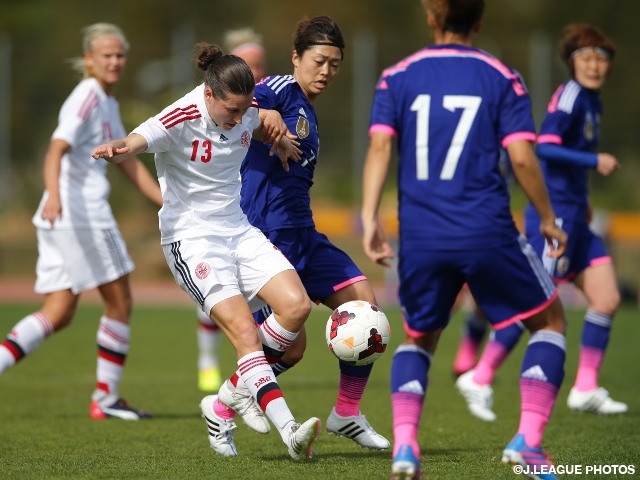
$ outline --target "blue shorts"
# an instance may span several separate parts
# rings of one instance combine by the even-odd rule
[[[323,303],[333,293],[349,285],[367,279],[360,270],[346,253],[331,243],[325,235],[316,231],[314,227],[282,229],[265,233],[272,243],[278,247],[295,268],[311,300],[317,304]],[[262,322],[270,312],[264,310],[254,314],[255,321]]]
[[[556,282],[561,283],[573,281],[575,277],[588,267],[613,262],[608,254],[601,238],[594,234],[586,223],[567,222],[557,218],[557,223],[568,235],[567,249],[564,255],[557,259],[548,257],[549,246],[539,230],[539,226],[527,223],[526,228],[527,237],[531,245],[542,260],[546,270]]]
[[[404,317],[406,333],[414,338],[443,329],[448,323],[453,305],[462,286],[466,282],[477,304],[491,322],[493,328],[498,329],[527,318],[547,307],[557,297],[557,290],[551,278],[546,272],[540,260],[523,235],[498,248],[471,250],[399,250],[399,295]]]

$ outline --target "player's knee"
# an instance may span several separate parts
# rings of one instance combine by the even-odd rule
[[[602,298],[598,298],[593,301],[589,307],[591,309],[599,313],[612,316],[615,314],[620,304],[621,298],[619,291],[615,290],[615,291]]]

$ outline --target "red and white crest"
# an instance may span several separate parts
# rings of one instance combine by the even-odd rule
[[[195,271],[196,277],[201,280],[205,278],[210,274],[211,268],[209,264],[205,262],[201,262],[196,266]]]
[[[251,136],[248,130],[246,130],[242,133],[241,138],[241,144],[243,148],[249,148],[251,139]]]

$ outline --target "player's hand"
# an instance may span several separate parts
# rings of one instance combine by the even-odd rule
[[[92,153],[92,158],[97,159],[102,158],[106,160],[110,159],[117,155],[121,155],[130,151],[130,147],[124,146],[117,146],[112,143],[108,143],[99,146],[94,149]]]
[[[567,234],[554,222],[541,223],[540,230],[550,248],[550,250],[547,255],[552,258],[558,258],[565,253],[567,245]]]
[[[260,110],[264,112],[262,122],[264,139],[262,141],[266,144],[273,144],[269,154],[273,156],[278,149],[281,138],[286,136],[294,146],[298,147],[297,136],[288,131],[287,127],[279,112],[275,110],[267,110]]]
[[[41,214],[41,218],[49,221],[52,227],[57,219],[62,218],[62,210],[59,198],[55,198],[50,195],[47,199],[43,207]]]
[[[288,172],[289,170],[288,160],[291,160],[297,163],[301,158],[302,151],[286,136],[285,136],[280,139],[280,141],[277,147],[278,156],[282,164],[283,169]]]
[[[390,267],[391,265],[388,260],[395,257],[394,253],[387,240],[383,229],[377,220],[370,222],[363,222],[363,248],[366,255],[374,262],[385,267]]]
[[[597,166],[596,168],[597,172],[606,177],[615,171],[621,168],[620,164],[613,155],[606,153],[599,153],[597,156]]]

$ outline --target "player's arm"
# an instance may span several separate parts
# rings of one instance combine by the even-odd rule
[[[277,151],[283,167],[285,171],[289,171],[288,160],[299,161],[301,157],[301,152],[298,147],[297,136],[290,133],[281,115],[277,110],[265,109],[260,108],[259,111],[260,125],[253,131],[253,138],[266,144],[273,144],[269,154],[272,155]]]
[[[134,156],[132,156],[127,158],[117,165],[125,175],[138,190],[146,197],[159,206],[163,206],[163,201],[161,191],[158,182],[151,174],[141,160]]]
[[[569,165],[596,169],[602,176],[608,176],[614,171],[620,168],[620,165],[615,157],[608,153],[595,153],[576,150],[571,149],[564,146],[552,143],[540,143],[537,147],[536,152],[539,157],[547,161],[561,163]]]
[[[139,154],[147,150],[148,146],[147,140],[141,135],[133,133],[122,139],[113,140],[108,143],[99,146],[94,149],[91,156],[96,159],[101,158],[115,164],[119,164],[128,158]]]
[[[551,247],[550,256],[556,258],[561,256],[566,248],[567,234],[555,224],[555,215],[547,191],[543,176],[537,159],[534,153],[530,142],[525,140],[518,140],[508,144],[507,149],[512,165],[514,175],[529,200],[538,213],[541,219],[541,232]]]
[[[393,137],[387,133],[372,132],[364,167],[363,180],[363,193],[361,215],[363,230],[363,248],[366,255],[373,261],[387,267],[391,266],[387,260],[394,257],[393,251],[388,243],[383,229],[379,221],[379,207],[391,160]]]
[[[59,181],[61,166],[61,161],[64,154],[70,151],[71,147],[66,141],[59,139],[55,139],[50,142],[44,159],[43,174],[44,184],[48,194],[48,197],[43,207],[41,214],[42,218],[49,221],[53,227],[55,219],[62,217],[62,210],[60,198]]]

